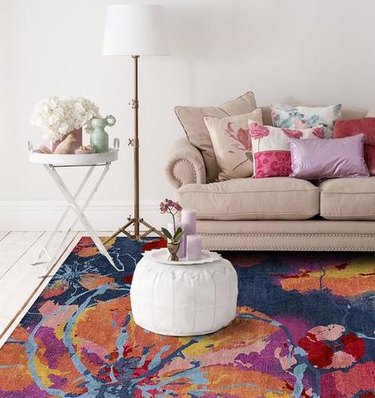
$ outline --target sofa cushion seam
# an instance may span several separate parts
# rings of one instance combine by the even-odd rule
[[[231,192],[217,192],[197,191],[187,191],[181,192],[179,193],[186,194],[197,194],[195,193],[204,194],[210,194],[208,195],[215,194],[222,194],[235,195],[240,194],[265,193],[263,194],[272,193],[287,193],[302,192],[306,192],[310,193],[311,192],[315,192],[319,193],[319,190],[295,190],[273,191],[269,190],[265,191],[253,191],[255,190],[247,191],[236,191],[238,190]]]
[[[294,237],[301,237],[299,236],[308,237],[314,236],[318,237],[322,236],[341,237],[374,237],[375,233],[371,234],[372,233],[326,233],[322,232],[318,233],[314,232],[315,233],[305,233],[307,232],[301,233],[240,233],[242,232],[234,233],[230,233],[226,232],[222,233],[218,232],[199,232],[203,236],[227,236],[236,237],[240,236],[249,237],[268,237],[272,236],[287,237],[293,236]]]
[[[279,214],[286,215],[307,215],[305,216],[316,215],[320,213],[317,211],[316,211],[308,213],[304,212],[293,212],[295,213],[289,212],[264,212],[260,213],[252,212],[248,212],[228,213],[230,212],[222,213],[221,213],[199,214],[197,218],[199,220],[203,220],[208,218],[202,218],[205,217],[216,217],[225,216],[229,217],[239,215],[260,215],[264,214],[269,215],[281,215]]]
[[[375,213],[368,213],[364,214],[360,213],[354,214],[336,214],[322,213],[321,211],[320,215],[323,217],[325,216],[334,217],[374,217],[375,219]]]
[[[362,195],[366,194],[375,195],[375,192],[327,192],[321,191],[321,195],[358,195],[358,194]]]

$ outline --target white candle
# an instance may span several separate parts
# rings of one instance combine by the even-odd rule
[[[178,258],[181,259],[185,257],[186,255],[186,246],[185,241],[186,243],[185,236],[185,232],[182,238],[179,249],[177,253]],[[171,223],[168,223],[167,227],[168,231],[172,234],[173,237],[174,233],[173,222],[169,222]],[[182,222],[176,220],[176,230],[180,227],[184,230],[184,226]]]
[[[201,260],[202,254],[202,237],[199,235],[187,235],[186,238],[186,259],[190,261]]]
[[[192,209],[183,209],[181,212],[181,221],[185,228],[185,234],[186,236],[190,235],[194,235],[197,233],[196,224],[197,213],[196,210]]]

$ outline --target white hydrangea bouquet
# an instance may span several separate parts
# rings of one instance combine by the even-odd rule
[[[99,117],[99,108],[91,101],[82,97],[74,97],[64,100],[56,96],[48,98],[44,98],[35,105],[31,120],[32,125],[39,127],[46,133],[45,138],[53,142],[62,141],[66,135],[75,130],[81,129],[86,132],[91,132],[90,120],[94,117]]]

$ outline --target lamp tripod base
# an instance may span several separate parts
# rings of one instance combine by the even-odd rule
[[[135,218],[129,217],[128,222],[124,226],[120,228],[108,238],[104,241],[104,245],[122,233],[127,237],[132,240],[138,241],[143,239],[152,233],[159,235],[160,237],[164,237],[161,231],[147,222],[142,218]],[[141,232],[141,226],[148,228],[146,230]]]

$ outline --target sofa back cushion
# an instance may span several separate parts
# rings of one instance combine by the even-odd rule
[[[205,116],[204,119],[205,124],[210,134],[219,170],[218,177],[220,181],[236,178],[241,178],[250,177],[253,173],[251,142],[250,132],[248,128],[249,120],[262,124],[262,112],[261,108],[257,108],[254,112],[223,118]]]
[[[343,120],[339,121],[335,124],[334,133],[334,138],[340,138],[352,136],[360,134],[364,134],[365,138],[364,139],[365,144],[364,149],[365,160],[369,169],[371,175],[375,175],[375,117],[367,117],[367,118],[347,120]]]
[[[227,102],[217,107],[176,106],[175,111],[176,115],[184,129],[187,136],[191,144],[198,148],[201,152],[204,159],[206,168],[207,182],[212,182],[218,179],[218,167],[211,139],[208,131],[203,120],[204,116],[212,116],[221,118],[253,112],[257,108],[255,98],[252,92],[247,93],[233,100]]]

